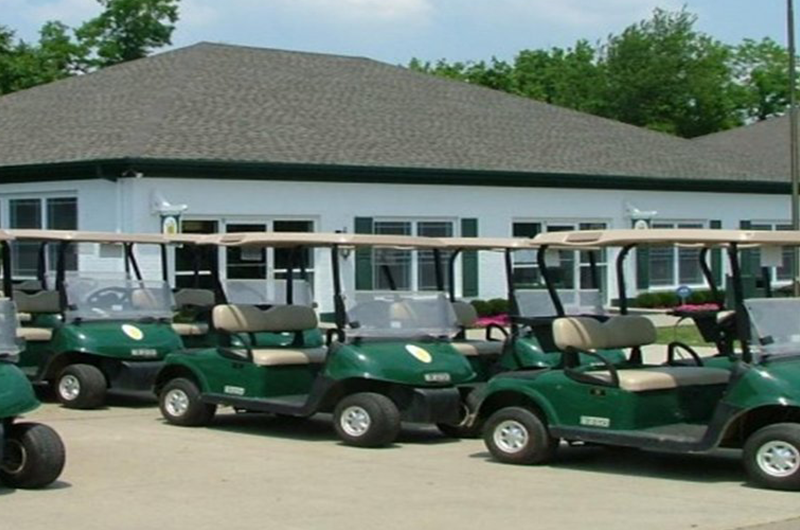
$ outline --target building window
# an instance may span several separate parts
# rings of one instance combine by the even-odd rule
[[[175,249],[175,288],[199,288],[213,290],[214,288],[211,272],[212,263],[217,267],[219,262],[217,249],[213,247],[193,247],[189,244]],[[218,222],[214,220],[181,220],[181,232],[191,234],[209,234],[218,232]],[[197,264],[198,274],[196,279],[194,274],[195,266]],[[194,259],[198,260],[196,264]]]
[[[54,197],[52,198],[25,198],[9,200],[9,227],[13,229],[35,229],[74,230],[78,228],[78,208],[77,199],[73,197]],[[18,278],[32,278],[36,276],[40,243],[34,242],[13,242],[13,257],[12,264],[14,276]],[[65,264],[66,270],[77,270],[78,256],[76,245],[69,245],[65,257]],[[56,264],[58,248],[56,244],[49,244],[46,260],[48,268],[52,269]]]
[[[376,290],[426,291],[437,290],[436,270],[433,250],[421,250],[417,251],[394,249],[375,249],[373,263],[374,285]],[[375,220],[373,229],[375,234],[390,235],[410,235],[430,237],[452,237],[454,233],[454,222],[448,221]],[[442,250],[442,274],[445,289],[448,283],[448,253]]]
[[[691,248],[677,248],[673,246],[654,246],[649,248],[649,258],[650,286],[655,287],[674,287],[678,285],[702,285],[704,280],[699,262],[700,249]],[[697,222],[652,222],[652,229],[703,229],[705,224]]]
[[[787,282],[791,281],[792,271],[792,265],[796,251],[791,247],[782,247],[781,265],[777,267],[769,267],[768,271],[771,281],[783,282]],[[750,225],[753,230],[792,230],[791,224],[774,222],[755,222]],[[754,273],[758,274],[761,269],[761,251],[756,249],[746,251],[742,258],[751,260],[750,270]]]

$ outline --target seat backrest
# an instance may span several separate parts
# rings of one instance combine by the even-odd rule
[[[478,315],[477,311],[473,305],[467,302],[461,301],[452,302],[453,309],[456,315],[458,325],[463,328],[471,328],[478,322]]]
[[[162,307],[156,295],[151,291],[145,288],[132,290],[131,297],[131,302],[134,308],[138,310],[159,309]]]
[[[273,332],[294,331],[301,331],[315,329],[318,325],[316,314],[312,308],[305,306],[286,305],[282,306],[274,306],[266,310],[262,310],[252,305],[242,305],[226,304],[215,306],[212,312],[212,319],[215,328],[232,333],[269,331]]]
[[[175,302],[179,309],[188,306],[195,306],[205,308],[215,306],[215,296],[213,291],[205,289],[185,288],[177,291],[174,295]]]
[[[43,290],[43,286],[41,281],[37,280],[24,280],[14,286],[14,289],[25,291],[38,291]]]
[[[556,345],[560,350],[573,349],[585,351],[604,349],[638,347],[655,342],[656,338],[656,328],[648,318],[640,316],[621,315],[610,318],[605,323],[589,317],[568,317],[556,319],[553,324],[553,334]]]
[[[58,291],[42,291],[32,294],[28,294],[22,291],[14,290],[14,298],[18,312],[35,313],[57,313],[61,311],[60,298]]]

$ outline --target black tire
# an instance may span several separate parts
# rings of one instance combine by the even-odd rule
[[[164,385],[159,394],[159,407],[162,415],[169,423],[182,426],[206,426],[213,420],[217,409],[216,405],[204,403],[201,398],[201,393],[198,387],[193,381],[183,378],[171,379]]]
[[[344,398],[336,405],[333,416],[334,427],[340,439],[349,445],[361,447],[381,447],[391,444],[397,437],[400,431],[401,425],[399,410],[392,400],[381,394],[364,392],[351,395]]]
[[[800,490],[800,425],[792,423],[780,423],[761,428],[750,436],[745,443],[743,454],[744,465],[749,478],[756,484],[771,489],[795,491]]]
[[[551,436],[546,426],[536,414],[524,408],[518,407],[507,407],[500,410],[491,415],[485,425],[483,432],[484,442],[494,458],[501,462],[515,464],[545,464],[554,458],[559,441]]]
[[[80,409],[92,409],[102,407],[106,402],[107,384],[105,376],[97,367],[87,364],[72,364],[64,368],[58,376],[53,386],[58,401],[67,408]]]
[[[59,477],[65,465],[65,449],[60,437],[53,429],[45,425],[34,423],[19,423],[11,426],[6,433],[4,442],[3,461],[0,467],[0,481],[9,487],[18,488],[39,488],[49,485]]]

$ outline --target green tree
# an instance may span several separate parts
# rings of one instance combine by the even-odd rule
[[[602,50],[600,61],[604,71],[605,83],[601,114],[624,122],[686,137],[693,137],[729,128],[738,124],[735,108],[735,90],[730,63],[732,54],[731,49],[708,36],[694,30],[696,17],[685,10],[669,12],[657,8],[652,18],[631,26],[617,36],[612,35]]]
[[[171,44],[171,37],[178,19],[178,0],[96,0],[105,8],[99,16],[84,23],[76,32],[81,43],[92,50],[96,56],[93,60],[94,65],[102,67],[145,57],[156,48]]]
[[[746,39],[735,49],[732,62],[735,79],[739,88],[737,104],[743,117],[747,119],[765,120],[770,117],[784,113],[789,105],[789,85],[788,70],[789,55],[787,49],[768,38],[758,41]]]

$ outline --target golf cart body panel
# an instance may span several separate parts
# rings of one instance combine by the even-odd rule
[[[39,402],[30,383],[20,369],[16,366],[6,361],[0,361],[0,419],[11,418],[24,414],[38,408]]]

